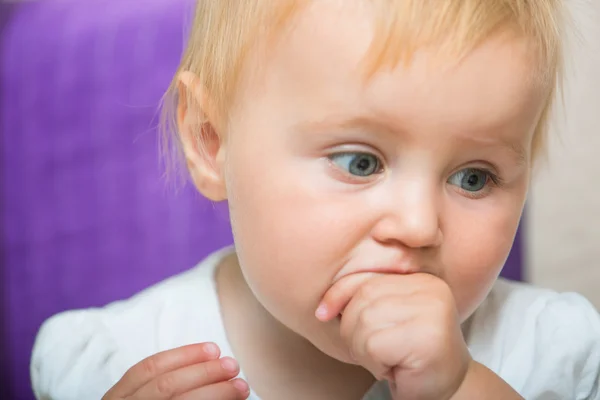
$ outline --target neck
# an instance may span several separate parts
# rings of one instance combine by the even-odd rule
[[[374,382],[374,378],[363,368],[340,362],[322,353],[304,338],[291,331],[272,316],[257,300],[245,281],[236,256],[232,255],[223,260],[217,270],[216,280],[223,319],[231,347],[247,378],[251,387],[265,400],[272,398],[292,398],[289,393],[296,393],[297,398],[328,399],[360,399]]]

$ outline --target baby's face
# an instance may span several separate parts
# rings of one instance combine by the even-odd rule
[[[508,255],[526,198],[530,172],[531,139],[544,103],[544,90],[531,84],[532,61],[524,44],[505,35],[487,41],[458,65],[428,66],[431,53],[421,53],[409,67],[380,72],[366,82],[359,67],[370,43],[371,18],[362,10],[317,1],[298,21],[293,34],[263,60],[259,78],[244,88],[232,118],[226,152],[225,177],[239,259],[246,280],[260,302],[274,317],[333,357],[348,362],[346,350],[340,345],[338,320],[321,324],[313,314],[323,295],[336,280],[348,275],[383,268],[390,273],[426,272],[438,276],[450,286],[463,322],[486,296]]]

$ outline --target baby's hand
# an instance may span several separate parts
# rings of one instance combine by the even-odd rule
[[[247,399],[249,395],[248,385],[242,379],[233,379],[239,372],[239,367],[236,361],[230,358],[219,358],[221,350],[214,344],[208,343],[185,346],[159,353],[145,359],[128,370],[122,378],[104,395],[103,400],[158,400],[167,399],[190,400],[230,400]]]
[[[432,275],[422,273],[407,275],[381,274],[365,274],[352,275],[335,283],[325,295],[317,316],[324,321],[332,319],[341,314],[341,335],[355,361],[371,372],[377,379],[388,379],[394,398],[403,400],[416,399],[444,400],[451,398],[459,388],[471,363],[471,358],[463,337],[453,296],[450,289],[444,281]]]

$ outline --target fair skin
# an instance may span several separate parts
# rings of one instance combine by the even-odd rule
[[[529,79],[534,64],[526,42],[507,31],[489,38],[459,63],[433,63],[434,49],[420,51],[410,66],[381,71],[366,82],[358,68],[370,42],[371,20],[362,9],[330,2],[317,2],[297,18],[293,31],[259,60],[248,59],[248,65],[261,65],[256,74],[242,82],[226,128],[211,106],[209,97],[189,72],[181,76],[182,88],[194,94],[204,113],[202,149],[194,139],[197,113],[182,101],[179,112],[182,137],[191,175],[202,194],[216,201],[228,199],[237,252],[218,268],[217,281],[226,331],[237,359],[254,391],[263,399],[360,399],[375,379],[388,379],[394,399],[516,399],[521,397],[499,377],[470,357],[461,327],[487,295],[508,255],[526,198],[531,168],[531,142],[547,93]],[[207,374],[196,376],[198,388],[220,383],[229,389],[233,375]]]

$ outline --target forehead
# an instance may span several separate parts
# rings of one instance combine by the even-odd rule
[[[298,15],[287,35],[283,36],[277,46],[266,51],[267,56],[258,61],[262,72],[261,91],[283,96],[290,106],[310,113],[311,107],[316,114],[332,109],[352,113],[365,113],[392,121],[402,120],[404,126],[424,124],[423,115],[436,115],[427,122],[443,125],[453,124],[490,127],[512,120],[526,119],[540,110],[547,89],[531,80],[535,67],[535,61],[530,55],[527,41],[508,31],[494,35],[477,47],[463,58],[439,57],[435,46],[419,50],[407,66],[400,64],[393,68],[382,68],[366,81],[363,66],[374,36],[373,11],[363,2],[313,2]]]

